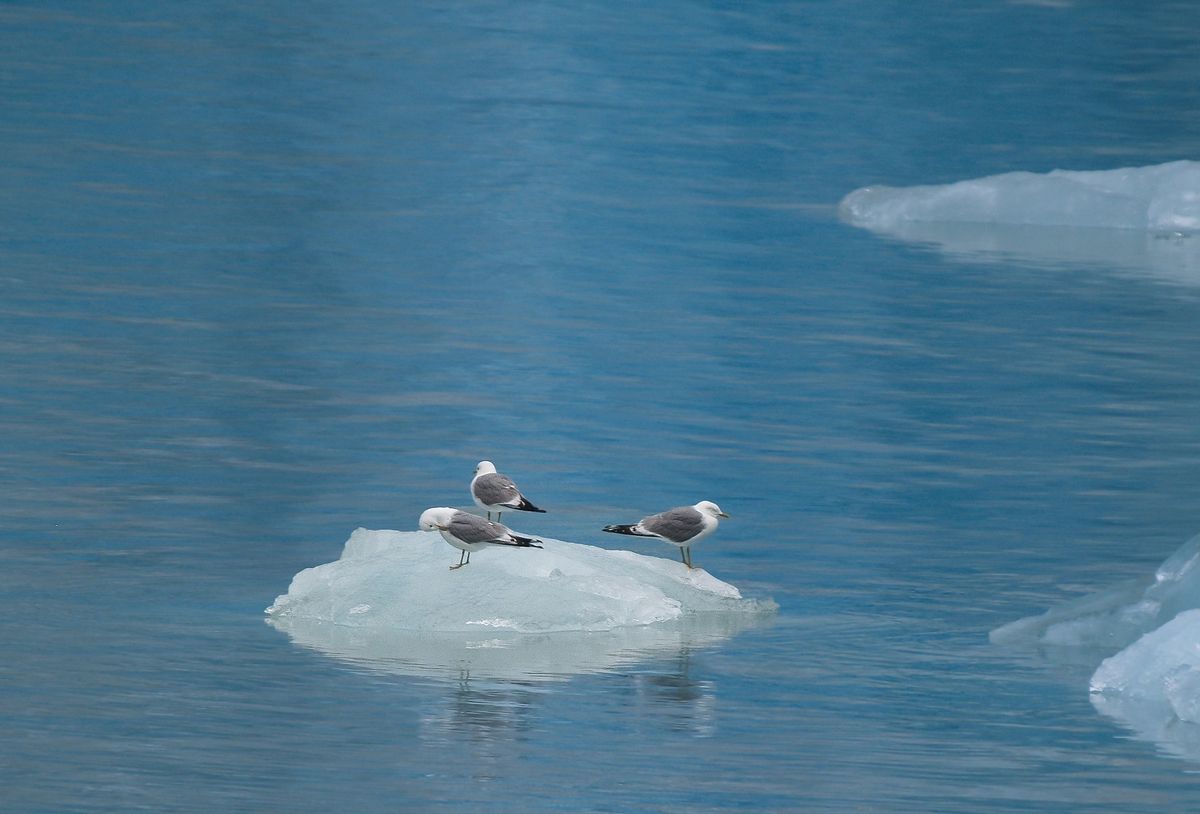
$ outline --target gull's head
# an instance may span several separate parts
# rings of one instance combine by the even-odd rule
[[[730,516],[721,510],[718,505],[710,501],[701,501],[693,506],[698,511],[714,518],[729,518]]]
[[[434,507],[426,510],[422,513],[419,519],[419,529],[425,531],[433,531],[444,530],[448,528],[452,516],[455,510],[447,507]]]
[[[496,467],[491,461],[483,460],[478,463],[475,469],[475,475],[478,476],[484,474],[489,474],[496,473]]]

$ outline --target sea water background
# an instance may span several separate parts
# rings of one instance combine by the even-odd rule
[[[540,3],[3,4],[0,8],[0,805],[6,811],[1049,811],[1182,811],[1197,799],[1193,764],[1166,758],[1093,710],[1085,691],[1094,660],[1046,659],[989,645],[987,630],[1085,591],[1148,572],[1200,528],[1200,285],[1103,263],[981,261],[880,238],[837,222],[836,201],[863,184],[942,183],[1004,171],[1130,167],[1200,155],[1200,20],[1189,3],[952,3]],[[712,498],[735,516],[695,556],[713,574],[781,605],[773,623],[603,671],[488,682],[435,667],[392,672],[322,656],[264,624],[262,611],[300,569],[334,559],[354,527],[410,529],[426,505],[467,505],[465,486],[479,458],[493,458],[552,513],[515,522],[523,531],[611,546],[597,528],[677,503]]]

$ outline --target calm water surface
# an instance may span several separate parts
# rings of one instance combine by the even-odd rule
[[[88,3],[0,4],[0,801],[8,812],[517,811],[1181,811],[1196,800],[1195,767],[1134,739],[1087,702],[1088,664],[991,647],[987,630],[1086,590],[1144,574],[1200,528],[1200,284],[1103,262],[1009,263],[887,241],[836,222],[840,196],[865,183],[937,183],[1016,169],[1105,169],[1200,156],[1200,21],[1189,4],[942,2],[826,3],[662,3],[615,12],[608,4],[173,3],[104,9]],[[465,484],[485,456],[516,477],[548,514],[522,521],[524,531],[611,546],[598,527],[680,503],[713,498],[735,516],[695,556],[711,573],[781,605],[777,617],[723,639],[593,670],[489,679],[428,664],[348,663],[298,645],[264,623],[262,611],[300,569],[334,559],[354,527],[411,529],[425,506],[468,503]]]

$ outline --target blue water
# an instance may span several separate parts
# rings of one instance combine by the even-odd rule
[[[987,630],[1087,590],[1146,573],[1200,527],[1200,287],[1103,265],[978,262],[874,236],[836,221],[836,201],[865,183],[939,183],[1011,170],[1104,169],[1200,156],[1200,18],[1190,3],[951,3],[400,3],[0,4],[0,808],[7,812],[784,811],[857,812],[1182,811],[1195,803],[1195,767],[1137,739],[1088,704],[1088,666],[990,646]],[[375,670],[301,647],[264,623],[263,610],[300,569],[335,559],[354,527],[411,529],[427,505],[469,505],[466,487],[478,459],[491,458],[550,513],[521,521],[527,532],[613,547],[601,525],[708,498],[735,516],[694,553],[698,565],[781,608],[775,618],[716,643],[556,680],[483,680],[439,669]]]

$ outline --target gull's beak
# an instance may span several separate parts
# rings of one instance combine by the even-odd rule
[[[727,513],[722,511],[723,512],[719,512],[717,516],[723,518],[729,519],[732,516]]]
[[[436,524],[434,524],[437,529],[444,531],[448,531],[448,525]]]

